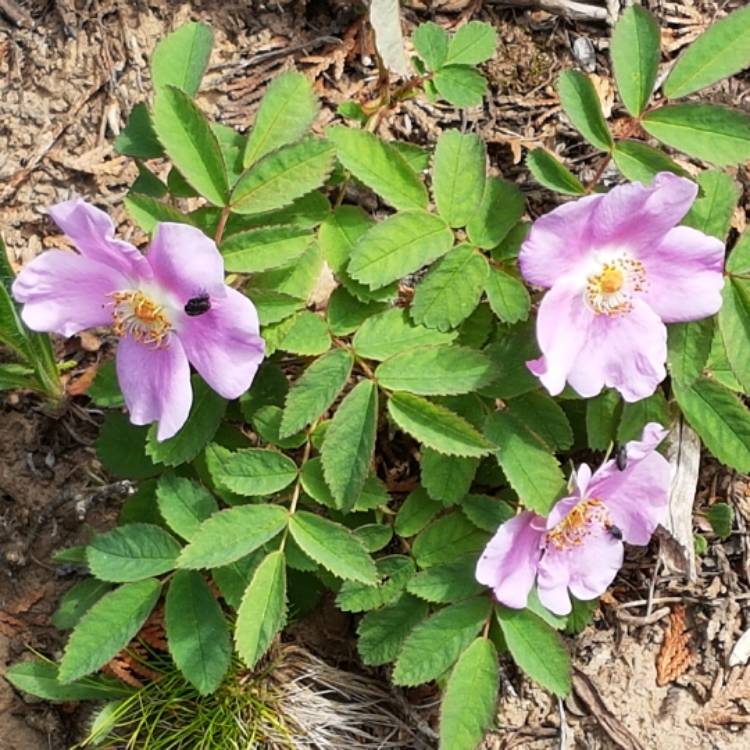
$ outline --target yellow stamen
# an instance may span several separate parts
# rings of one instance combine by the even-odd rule
[[[146,294],[140,290],[116,291],[111,294],[114,301],[113,320],[113,329],[116,334],[121,337],[129,335],[134,339],[144,344],[153,344],[157,348],[167,345],[168,335],[172,328],[170,321],[163,306],[156,303]]]
[[[598,272],[588,277],[584,297],[589,307],[598,315],[614,316],[630,312],[633,307],[633,299],[636,294],[642,292],[646,287],[646,275],[642,262],[629,257],[626,253],[609,261],[602,263]]]
[[[546,534],[546,540],[558,551],[564,551],[582,545],[587,537],[595,527],[602,527],[607,528],[612,525],[608,512],[602,502],[595,498],[585,498],[575,505],[560,523]]]

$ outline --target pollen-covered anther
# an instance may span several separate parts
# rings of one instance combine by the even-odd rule
[[[140,290],[117,291],[110,295],[113,299],[113,330],[118,336],[123,337],[129,335],[138,342],[158,348],[166,345],[172,326],[163,306],[156,303],[146,294]]]
[[[608,528],[612,525],[607,509],[601,501],[595,498],[586,498],[577,503],[563,519],[552,529],[546,535],[546,542],[551,545],[558,551],[564,551],[581,546],[592,532],[599,529]]]
[[[633,297],[646,289],[646,274],[642,263],[626,255],[622,255],[602,264],[596,273],[588,277],[584,295],[587,305],[598,315],[614,316],[630,312],[633,307]]]

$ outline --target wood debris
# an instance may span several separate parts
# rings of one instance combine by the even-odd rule
[[[693,660],[693,654],[690,648],[690,637],[686,627],[685,609],[684,605],[679,605],[672,610],[669,623],[656,662],[657,675],[656,679],[657,685],[662,686],[674,681],[688,670]]]
[[[700,710],[696,718],[691,723],[701,726],[705,729],[717,729],[730,724],[743,725],[750,724],[750,666],[743,667],[736,667],[730,671],[726,677],[720,673],[713,687],[711,698]]]

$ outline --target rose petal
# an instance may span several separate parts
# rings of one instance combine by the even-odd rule
[[[544,520],[535,514],[527,511],[502,524],[485,549],[477,564],[475,577],[479,582],[492,588],[497,600],[509,607],[521,609],[526,606],[528,595],[533,585],[540,553],[540,546],[544,533]]]
[[[225,296],[211,299],[209,312],[193,317],[183,314],[178,323],[178,333],[189,360],[204,379],[218,393],[228,399],[237,398],[248,389],[263,358],[265,342],[259,335],[259,325],[257,313],[253,304],[245,295],[227,286]]]
[[[537,580],[537,589],[540,602],[552,612],[558,615],[567,615],[573,609],[568,592],[568,586],[570,578],[569,570],[564,558],[565,553],[559,553],[553,548],[546,551],[539,565]]]
[[[543,355],[540,359],[526,363],[530,370],[538,377],[551,395],[557,395],[564,389],[566,380],[570,371],[578,360],[580,351],[585,347],[589,328],[594,322],[595,314],[584,304],[580,284],[574,279],[568,278],[559,280],[544,297],[539,308],[536,329],[538,343]]]
[[[111,300],[106,296],[128,284],[126,278],[113,267],[96,262],[75,253],[61,250],[49,250],[36,257],[20,271],[12,286],[12,293],[16,300],[24,305],[21,316],[28,327],[36,331],[53,332],[68,337],[88,328],[112,324]]]
[[[190,299],[207,292],[212,298],[223,296],[225,292],[223,259],[213,241],[195,227],[178,223],[160,223],[147,252],[147,258],[158,284],[172,292],[177,298],[181,307]]]
[[[666,376],[666,328],[656,313],[643,300],[635,299],[630,313],[614,316],[598,315],[588,328],[586,340],[568,376],[568,382],[581,396],[590,397],[597,395],[604,387],[616,388],[627,402],[637,401],[652,395],[658,385]]]
[[[622,542],[607,531],[603,530],[598,534],[592,535],[587,542],[571,554],[569,590],[577,599],[588,600],[596,598],[605,592],[615,578],[623,563],[624,549]]]
[[[616,248],[635,251],[657,243],[685,216],[697,196],[698,188],[694,182],[667,172],[657,174],[650,187],[639,183],[630,183],[616,187],[604,196],[602,201],[594,206],[591,219],[592,244],[599,249]]]
[[[48,213],[58,226],[72,241],[83,256],[89,259],[113,267],[131,281],[125,286],[132,286],[133,281],[150,277],[150,269],[142,253],[129,243],[114,238],[115,228],[109,214],[78,198],[50,206]]]
[[[721,293],[724,282],[723,272],[725,248],[723,242],[689,227],[676,227],[667,233],[659,243],[640,250],[639,256],[644,265],[648,284],[644,298],[656,313],[667,323],[695,320],[711,316],[719,310],[722,302]]]
[[[121,340],[116,354],[116,367],[118,379],[132,424],[143,425],[158,421],[157,440],[161,441],[170,438],[179,431],[187,419],[192,401],[189,364],[181,343],[174,335],[170,338],[168,346],[157,348],[140,343],[128,336]]]
[[[519,265],[525,280],[531,284],[546,288],[553,287],[559,278],[576,272],[586,260],[591,248],[591,221],[595,207],[603,200],[604,196],[596,195],[582,198],[569,202],[538,218],[533,224],[527,238],[522,245],[519,255]]]

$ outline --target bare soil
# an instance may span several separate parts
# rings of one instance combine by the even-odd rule
[[[316,126],[320,130],[333,119],[336,105],[345,98],[372,99],[377,79],[370,43],[361,25],[361,7],[343,0],[204,1],[30,0],[21,3],[0,1],[0,225],[15,265],[62,241],[45,215],[46,206],[79,193],[112,212],[123,236],[142,240],[122,208],[122,199],[137,172],[131,160],[116,155],[111,145],[134,103],[149,98],[148,55],[164,33],[188,19],[206,20],[215,29],[216,43],[200,104],[232,127],[247,129],[268,80],[291,65],[312,76],[325,105]],[[485,743],[490,749],[621,748],[628,750],[738,750],[750,747],[750,668],[727,666],[738,637],[750,626],[750,571],[746,524],[750,522],[750,480],[728,474],[709,461],[703,466],[695,520],[698,529],[709,531],[699,513],[718,499],[734,505],[740,530],[723,542],[711,537],[694,584],[657,566],[654,551],[633,551],[610,596],[605,597],[593,624],[569,642],[577,672],[574,695],[561,704],[523,678],[509,663],[504,666],[497,730]],[[76,570],[51,564],[53,550],[85,541],[92,530],[113,525],[124,489],[103,474],[91,447],[99,417],[83,400],[59,414],[48,414],[30,397],[10,396],[0,402],[0,668],[17,660],[28,646],[55,657],[63,642],[48,620],[61,594],[76,578]],[[585,17],[570,18],[563,1],[406,0],[402,3],[406,29],[428,18],[449,27],[471,16],[493,22],[501,38],[497,57],[486,66],[492,89],[486,106],[464,112],[418,100],[407,102],[381,125],[382,134],[432,144],[443,127],[459,125],[479,132],[488,143],[492,170],[518,182],[527,195],[532,216],[547,207],[548,194],[530,182],[522,162],[524,150],[539,145],[554,148],[587,180],[595,175],[600,160],[563,119],[553,85],[559,70],[574,64],[592,74],[606,109],[614,105],[614,89],[609,77],[607,9],[616,13],[620,0],[592,0]],[[23,699],[0,679],[0,750],[62,750],[78,739],[82,710]],[[663,22],[663,48],[673,57],[718,15],[743,4],[741,0],[644,0]],[[685,605],[690,635],[690,668],[675,681],[658,687],[655,666],[671,610]],[[107,342],[74,339],[65,344],[64,355],[74,361],[68,382],[87,376],[107,351]],[[746,73],[714,88],[713,99],[750,109],[750,76]],[[318,617],[307,636],[325,641],[347,623],[321,623]],[[733,226],[745,228],[747,199]],[[747,187],[747,173],[736,175]],[[422,718],[434,721],[434,709]]]

